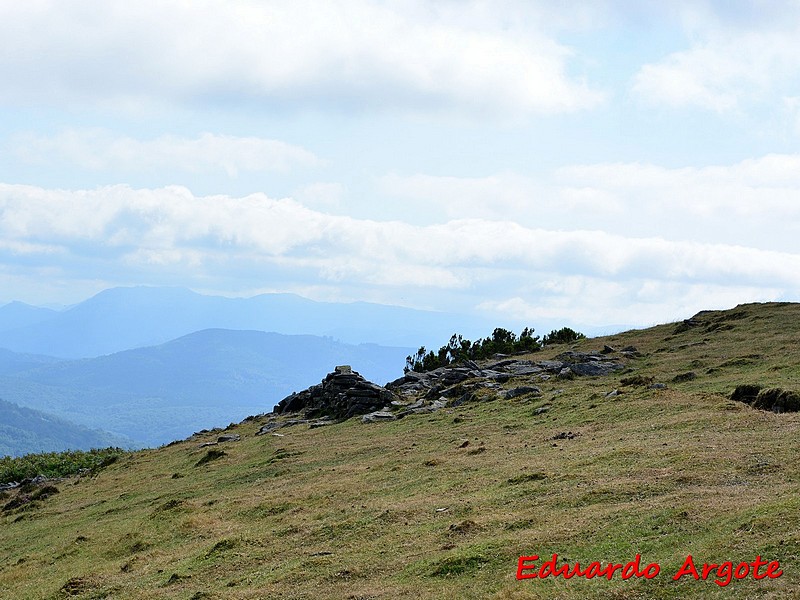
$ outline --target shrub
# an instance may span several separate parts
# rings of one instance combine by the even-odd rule
[[[103,449],[94,449],[87,451],[72,451],[32,454],[14,458],[8,456],[0,458],[0,483],[5,483],[27,479],[42,475],[48,478],[64,477],[84,472],[95,474],[117,460],[125,451],[115,446]]]
[[[583,339],[587,336],[583,334],[575,331],[568,327],[564,327],[561,329],[552,331],[543,337],[542,344],[544,345],[570,343]]]
[[[541,343],[539,337],[534,335],[534,329],[526,327],[518,337],[514,332],[501,328],[496,328],[491,335],[473,342],[458,334],[453,334],[447,344],[439,348],[437,352],[427,350],[424,346],[419,348],[416,354],[407,356],[404,371],[426,372],[461,361],[485,359],[499,353],[507,354],[521,352],[534,352],[541,349]]]

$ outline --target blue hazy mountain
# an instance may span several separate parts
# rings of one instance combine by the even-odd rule
[[[0,332],[22,327],[26,327],[32,325],[45,321],[59,314],[56,310],[32,306],[19,301],[15,301],[0,307]]]
[[[346,343],[373,343],[391,346],[441,346],[455,331],[473,339],[490,334],[494,326],[512,327],[512,324],[484,321],[478,318],[362,302],[350,303],[329,303],[312,301],[292,294],[265,294],[247,298],[233,298],[203,295],[181,288],[150,287],[110,288],[64,311],[31,312],[13,303],[0,310],[29,315],[14,328],[4,316],[5,328],[0,327],[0,347],[18,352],[49,355],[67,358],[93,357],[133,348],[159,344],[202,329],[215,328],[268,331],[286,334],[305,334],[331,337]]]
[[[142,445],[156,445],[185,437],[198,429],[226,425],[252,414],[268,412],[286,395],[317,383],[338,364],[349,364],[370,380],[384,383],[401,375],[406,356],[412,348],[345,344],[328,337],[301,335],[292,336],[256,331],[210,329],[196,332],[156,346],[139,348],[93,358],[44,363],[0,376],[0,397],[24,406],[47,412],[91,428],[97,428],[130,438]]]
[[[61,359],[49,356],[26,354],[17,353],[1,348],[0,349],[0,376],[7,375],[59,362]]]
[[[22,407],[0,399],[0,456],[19,456],[30,453],[51,452],[79,449],[101,448],[111,446],[128,446],[131,441],[102,431],[92,430],[52,415],[31,409]]]

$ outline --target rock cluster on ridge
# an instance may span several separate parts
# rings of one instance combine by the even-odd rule
[[[493,391],[507,399],[529,394],[540,393],[536,386],[524,385],[503,391],[501,384],[513,378],[523,378],[528,382],[547,381],[553,377],[596,376],[608,375],[624,368],[623,364],[606,353],[567,351],[550,360],[535,361],[503,357],[499,360],[480,365],[473,361],[467,361],[457,366],[451,365],[426,372],[410,372],[385,386],[402,399],[422,398],[427,399],[445,398],[452,407],[475,398],[475,392],[482,389]],[[626,348],[619,353],[624,357],[636,356],[636,348]]]
[[[307,418],[330,417],[337,419],[346,419],[354,416],[377,411],[389,405],[395,399],[392,392],[383,387],[368,381],[348,366],[337,366],[334,372],[327,375],[320,383],[298,393],[294,393],[280,401],[272,412],[276,414],[304,412]]]
[[[619,352],[608,347],[604,352],[585,352],[567,351],[550,360],[533,361],[497,355],[494,361],[483,361],[479,364],[470,360],[424,372],[411,371],[383,387],[368,381],[348,366],[339,366],[318,384],[298,393],[294,393],[280,401],[273,411],[271,419],[259,433],[270,433],[279,428],[300,424],[318,427],[360,415],[365,424],[399,419],[411,414],[426,413],[476,400],[510,399],[541,394],[541,390],[534,383],[546,381],[552,378],[571,378],[577,376],[603,376],[622,370],[625,366],[619,359],[637,356],[635,348],[626,348]],[[303,418],[283,420],[276,417],[301,413]],[[500,385],[513,380],[507,388]],[[616,353],[618,358],[608,356]]]

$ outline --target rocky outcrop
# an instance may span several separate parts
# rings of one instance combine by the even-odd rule
[[[318,384],[298,393],[294,393],[280,401],[272,413],[282,414],[303,412],[307,418],[311,419],[325,416],[337,419],[347,419],[353,416],[366,414],[378,411],[391,404],[395,397],[391,391],[368,381],[348,366],[337,366],[334,372],[329,374]]]
[[[359,415],[364,423],[376,423],[396,420],[412,414],[428,413],[474,401],[523,398],[541,396],[541,388],[533,384],[555,378],[572,378],[578,376],[605,376],[623,369],[625,365],[619,361],[636,356],[636,348],[626,348],[620,351],[608,347],[602,352],[565,352],[551,360],[534,361],[497,355],[494,360],[478,363],[470,360],[425,372],[410,372],[383,387],[368,381],[348,366],[339,366],[320,383],[301,392],[292,394],[278,403],[269,422],[264,425],[258,433],[263,435],[291,425],[306,424],[310,427],[318,427]],[[277,418],[284,415],[293,415],[291,419]]]
[[[597,352],[582,353],[582,352],[568,351],[557,356],[556,359],[562,361],[562,368],[560,372],[567,369],[578,376],[604,376],[623,369],[624,365],[609,357],[608,353],[604,354]]]
[[[737,387],[729,397],[733,400],[743,402],[750,405],[754,408],[778,413],[789,412],[796,412],[800,411],[800,396],[797,392],[775,388],[763,388],[759,385],[753,385],[745,384]]]
[[[288,419],[278,420],[273,414],[267,423],[262,426],[256,435],[263,435],[273,433],[282,428],[300,425],[308,425],[309,429],[312,429],[336,423],[337,421],[328,417],[324,417],[319,419]]]
[[[446,398],[455,400],[452,404],[458,404],[468,399],[464,394],[473,395],[479,389],[502,391],[500,384],[515,378],[522,378],[529,381],[546,381],[554,377],[595,376],[605,376],[623,369],[625,365],[609,354],[617,352],[611,348],[612,353],[568,351],[551,360],[534,361],[519,359],[505,359],[480,365],[470,360],[458,366],[448,366],[421,373],[411,371],[385,386],[401,398],[410,400],[420,397],[431,399]],[[520,387],[518,392],[504,395],[508,398],[537,392],[535,386]],[[623,358],[635,357],[636,349],[629,347],[620,352]]]
[[[372,423],[389,421],[396,420],[397,416],[389,410],[382,410],[362,415],[362,423]]]

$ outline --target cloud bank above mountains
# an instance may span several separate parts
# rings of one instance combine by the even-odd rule
[[[579,309],[584,318],[601,309],[581,310],[588,300],[606,296],[606,319],[621,318],[632,296],[641,300],[680,293],[720,301],[742,292],[759,298],[800,289],[800,256],[789,252],[736,244],[731,231],[714,242],[625,234],[621,222],[617,232],[586,229],[562,230],[531,227],[507,220],[471,218],[426,225],[363,219],[317,212],[292,199],[272,199],[261,193],[239,198],[224,196],[197,197],[181,186],[142,191],[123,186],[76,191],[57,191],[25,186],[0,185],[1,229],[5,254],[25,257],[26,268],[56,269],[62,277],[90,277],[97,280],[131,279],[146,271],[183,286],[219,281],[237,271],[265,280],[292,280],[298,291],[316,284],[338,289],[347,298],[358,298],[367,288],[388,303],[400,289],[409,295],[426,289],[483,298],[482,309],[505,311],[521,318],[536,318],[538,306],[549,317],[556,306],[571,314]],[[692,220],[694,230],[713,226],[720,210],[737,210],[731,206],[716,206],[712,193],[707,204],[642,207],[638,218],[645,221],[633,230],[645,231],[647,220],[663,224],[677,217],[673,234],[679,234],[683,220]],[[609,210],[615,216],[625,212],[627,228],[637,216],[637,189],[617,189],[604,166],[583,169],[594,182],[607,182],[597,194],[619,197]],[[791,219],[797,209],[792,203],[775,201],[771,225]],[[726,179],[722,186],[739,186],[757,197],[759,189]],[[746,201],[741,206],[743,230],[752,225]],[[685,185],[684,174],[676,175],[677,185]],[[707,192],[702,174],[699,192]],[[654,184],[645,176],[644,189]],[[619,166],[622,172],[639,167]],[[784,195],[791,199],[791,186]]]
[[[286,290],[321,300],[360,300],[518,319],[561,318],[570,323],[638,325],[685,317],[697,310],[763,300],[795,300],[799,297],[800,83],[800,4],[790,1],[638,3],[620,2],[445,2],[345,0],[340,2],[148,1],[127,5],[90,0],[79,4],[44,1],[0,6],[0,32],[9,51],[0,55],[0,150],[0,301],[73,303],[108,286],[137,284],[178,285],[232,296]]]

